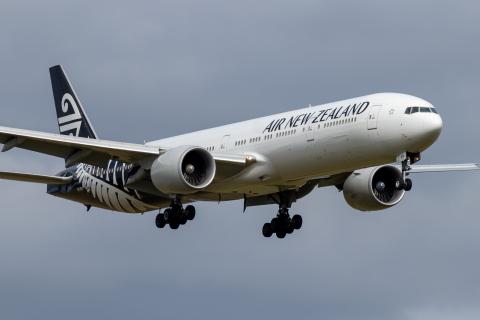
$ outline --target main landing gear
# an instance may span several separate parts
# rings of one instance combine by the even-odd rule
[[[281,207],[276,217],[272,219],[270,223],[265,223],[262,229],[263,237],[271,237],[274,232],[278,238],[284,238],[287,234],[291,234],[295,230],[297,230],[301,228],[303,221],[302,217],[297,214],[290,218],[289,212],[287,207]]]
[[[191,205],[187,205],[184,209],[180,201],[174,200],[171,205],[171,207],[166,209],[163,213],[159,213],[156,217],[155,221],[157,228],[164,228],[168,223],[171,229],[178,229],[180,225],[186,224],[188,220],[193,220],[195,216],[195,207]]]

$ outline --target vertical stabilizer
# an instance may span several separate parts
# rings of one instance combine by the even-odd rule
[[[80,102],[61,65],[50,67],[50,74],[55,105],[60,134],[94,139],[98,138]]]

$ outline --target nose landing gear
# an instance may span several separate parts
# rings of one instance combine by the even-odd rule
[[[410,191],[412,188],[413,184],[411,179],[407,178],[404,180],[404,184],[403,189],[406,191]]]
[[[415,163],[419,161],[421,158],[420,153],[405,153],[404,158],[401,162],[402,168],[402,180],[398,182],[398,184],[397,188],[400,190],[410,191],[412,188],[413,184],[411,179],[406,177],[408,176],[411,169],[410,165]]]
[[[178,229],[180,225],[186,224],[190,220],[194,220],[196,211],[194,206],[189,205],[184,208],[179,200],[173,200],[171,206],[172,207],[165,209],[164,213],[160,213],[156,216],[155,223],[158,228],[164,228],[168,223],[171,229]]]

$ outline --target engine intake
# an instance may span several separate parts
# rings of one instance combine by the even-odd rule
[[[189,194],[208,187],[214,179],[216,170],[215,162],[211,154],[203,148],[190,146],[180,146],[169,150],[160,156],[152,163],[151,170],[151,179],[153,184],[157,189],[166,194]]]
[[[363,211],[373,211],[385,209],[393,206],[399,203],[402,199],[405,193],[403,189],[398,188],[402,179],[402,173],[400,169],[391,165],[361,169],[354,172],[348,177],[344,183],[343,190],[344,198],[351,207]]]

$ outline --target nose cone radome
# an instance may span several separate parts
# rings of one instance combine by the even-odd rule
[[[431,146],[438,138],[441,133],[443,127],[443,123],[440,115],[432,113],[427,113],[418,115],[418,117],[414,132],[412,136],[413,143],[415,150],[411,150],[420,152],[424,150]]]
[[[440,135],[441,132],[443,127],[443,122],[439,114],[428,114],[428,117],[424,120],[424,124],[425,126],[424,131],[425,139],[431,141],[431,143],[434,143]]]

